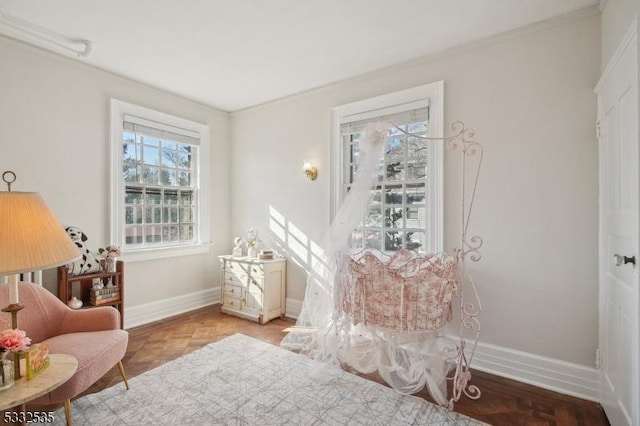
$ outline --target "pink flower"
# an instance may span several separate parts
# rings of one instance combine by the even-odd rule
[[[120,247],[116,245],[110,245],[105,248],[100,248],[98,249],[98,253],[104,258],[110,257],[112,258],[119,257],[122,255],[122,251]]]
[[[0,332],[0,348],[9,351],[17,351],[26,349],[31,343],[31,339],[26,336],[26,332],[22,330],[16,329],[5,329]]]

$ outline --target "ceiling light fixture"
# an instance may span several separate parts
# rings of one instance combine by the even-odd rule
[[[8,14],[0,9],[0,34],[41,47],[48,48],[54,47],[74,54],[79,57],[86,57],[91,53],[92,44],[89,40],[72,39],[63,35],[43,27],[33,24],[22,19]]]

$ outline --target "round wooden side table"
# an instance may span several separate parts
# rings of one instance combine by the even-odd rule
[[[72,356],[64,354],[50,354],[50,365],[43,371],[31,380],[27,381],[24,376],[15,382],[13,386],[5,390],[0,391],[0,411],[5,411],[13,407],[20,407],[20,411],[25,414],[25,404],[30,401],[39,397],[55,389],[70,379],[75,373],[78,367],[78,362],[76,358]]]

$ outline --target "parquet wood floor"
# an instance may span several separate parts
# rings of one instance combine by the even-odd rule
[[[219,304],[151,324],[130,329],[129,347],[123,361],[128,377],[132,378],[155,367],[184,355],[205,345],[236,333],[241,333],[277,345],[285,334],[283,330],[295,322],[287,319],[276,319],[265,325],[261,325],[221,313]],[[463,397],[454,407],[457,411],[496,426],[603,426],[609,424],[599,404],[557,393],[482,372],[474,371],[472,382],[482,390],[481,400],[473,401]],[[87,393],[97,392],[107,387],[122,382],[118,370],[114,368],[89,389]],[[433,402],[425,390],[416,395]],[[383,383],[376,374],[364,377]]]

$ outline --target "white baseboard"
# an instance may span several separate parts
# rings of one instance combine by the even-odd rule
[[[209,289],[176,297],[130,307],[125,307],[124,324],[124,328],[127,329],[156,321],[217,303],[220,303],[220,287]]]
[[[471,362],[471,368],[550,390],[584,399],[599,402],[599,373],[597,369],[581,365],[490,344],[479,342],[474,357]]]
[[[597,369],[495,345],[479,342],[474,356],[471,362],[471,368],[557,392],[593,401],[599,402],[599,374]],[[220,288],[213,288],[198,292],[128,308],[125,312],[125,328],[130,328],[159,320],[220,302]],[[298,318],[303,303],[296,299],[287,299],[285,316],[292,318]]]
[[[295,299],[293,299],[287,298],[286,301],[285,316],[291,318],[297,319],[301,311],[302,305],[302,301]]]
[[[221,302],[220,291],[219,287],[198,292],[135,306],[125,308],[125,315],[124,328],[127,329],[143,325],[176,315]],[[302,302],[295,299],[287,299],[285,316],[293,318],[297,318],[301,310]]]
[[[479,342],[474,356],[471,362],[471,368],[557,392],[588,400],[599,402],[599,373],[597,369],[542,356],[495,345]],[[302,304],[300,300],[287,299],[286,316],[293,318],[297,318],[301,310]]]

